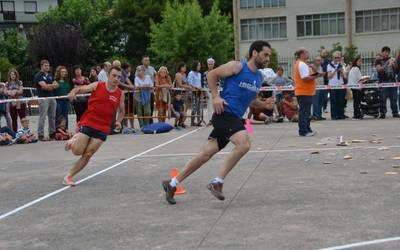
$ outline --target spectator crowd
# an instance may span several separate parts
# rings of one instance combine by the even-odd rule
[[[190,126],[202,126],[204,105],[209,116],[212,112],[211,96],[208,90],[207,75],[216,66],[213,58],[207,59],[207,70],[201,73],[202,65],[200,61],[195,61],[188,67],[186,63],[178,63],[173,80],[167,67],[162,66],[157,70],[151,65],[150,57],[145,55],[140,65],[132,69],[131,65],[118,61],[106,62],[101,66],[93,66],[86,75],[82,67],[76,66],[69,72],[66,66],[56,66],[53,77],[49,61],[43,59],[40,63],[40,70],[34,77],[34,82],[38,95],[38,126],[35,132],[30,128],[27,116],[27,102],[18,100],[23,98],[23,84],[16,69],[10,69],[6,83],[0,83],[0,100],[12,99],[12,101],[0,104],[0,119],[5,118],[6,126],[0,128],[0,145],[7,145],[18,143],[24,144],[50,140],[68,140],[72,135],[68,115],[73,107],[77,124],[87,108],[88,96],[79,96],[71,104],[67,98],[55,98],[59,96],[66,96],[72,88],[77,88],[98,81],[107,81],[108,70],[113,66],[120,67],[122,71],[119,87],[125,91],[125,116],[123,131],[115,131],[112,127],[111,132],[135,133],[135,115],[141,128],[154,122],[154,117],[159,122],[165,122],[167,118],[173,118],[175,128],[179,130],[186,127],[186,118],[190,116]],[[331,120],[340,120],[350,118],[346,115],[347,101],[353,98],[353,119],[363,119],[367,114],[385,120],[387,113],[387,99],[389,99],[392,117],[399,118],[399,87],[391,87],[368,89],[361,88],[363,84],[372,82],[387,83],[400,81],[400,50],[396,57],[390,57],[391,49],[385,46],[376,56],[369,76],[362,76],[361,70],[363,59],[357,56],[352,62],[345,61],[341,52],[335,50],[330,57],[327,50],[321,50],[320,55],[310,59],[310,53],[304,48],[298,49],[295,54],[294,76],[293,80],[286,75],[283,67],[277,67],[276,72],[269,68],[261,70],[264,87],[277,87],[274,91],[260,91],[257,99],[265,103],[264,107],[250,108],[247,117],[254,124],[265,124],[288,121],[299,123],[299,136],[313,135],[309,124],[311,120],[318,121],[325,120],[324,113],[328,113],[327,108],[329,103]],[[45,136],[45,127],[46,117],[48,124],[48,137]],[[223,88],[223,79],[218,79],[218,86]],[[295,91],[280,88],[293,87]],[[351,85],[352,89],[341,87]],[[319,88],[326,85],[327,90]]]

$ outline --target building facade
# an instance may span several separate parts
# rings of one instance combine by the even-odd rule
[[[37,22],[36,15],[37,13],[47,11],[50,6],[55,7],[62,1],[59,0],[0,0],[0,29],[6,29],[12,27],[18,27],[21,31],[25,30]]]
[[[334,43],[340,42],[343,48],[352,44],[358,47],[358,52],[380,51],[381,47],[386,45],[395,50],[400,49],[400,0],[382,0],[376,1],[368,0],[269,0],[234,0],[235,35],[236,57],[243,58],[247,55],[249,46],[252,41],[259,39],[270,41],[272,46],[277,50],[279,56],[292,56],[297,47],[307,47],[312,54],[316,54],[321,46],[331,49]]]

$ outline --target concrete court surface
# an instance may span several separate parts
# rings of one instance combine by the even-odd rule
[[[253,126],[255,133],[252,137],[252,149],[226,179],[224,190],[227,199],[222,202],[215,199],[205,187],[209,180],[215,177],[226,155],[218,155],[182,184],[188,193],[177,197],[178,204],[174,206],[167,205],[160,184],[168,175],[173,166],[182,167],[206,140],[211,128],[204,128],[98,175],[73,188],[68,188],[37,203],[0,220],[0,249],[269,249],[273,250],[302,249],[318,249],[354,243],[400,236],[400,167],[400,161],[392,158],[400,156],[399,120],[390,118],[385,120],[374,119],[314,122],[311,127],[319,133],[314,137],[300,139],[297,135],[297,124],[289,123]],[[21,206],[62,188],[61,181],[63,176],[77,158],[64,151],[62,142],[47,142],[34,145],[18,145],[0,148],[0,216]],[[158,135],[121,135],[111,136],[77,179],[81,179],[193,130],[187,129]],[[400,241],[396,240],[349,249],[400,249]],[[357,140],[367,141],[340,147],[336,145],[340,134],[346,141]],[[349,154],[353,159],[342,159]],[[223,151],[230,151],[231,145]],[[377,144],[368,140],[382,142]]]

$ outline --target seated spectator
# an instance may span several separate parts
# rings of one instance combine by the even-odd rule
[[[0,133],[0,146],[10,145],[14,143],[14,141],[12,137],[7,133]]]
[[[294,122],[298,122],[298,105],[297,98],[291,95],[293,94],[289,91],[284,91],[283,93],[283,97],[280,108],[283,115],[283,116],[287,117],[289,121]]]
[[[184,123],[185,123],[186,117],[186,107],[182,99],[182,93],[177,91],[173,100],[170,105],[171,113],[172,117],[176,118],[175,119],[175,125],[174,123],[175,128],[178,128],[178,126],[184,128],[186,127]]]
[[[33,133],[29,127],[29,119],[27,118],[22,118],[21,121],[22,128],[20,128],[16,134],[16,141],[18,144],[22,144],[35,143],[38,141],[35,134]]]
[[[56,135],[55,139],[58,140],[69,140],[72,136],[72,135],[68,130],[66,127],[66,121],[64,117],[60,117],[59,121],[58,122],[59,125],[58,126],[56,129]]]
[[[252,123],[256,124],[260,122],[267,124],[278,120],[274,120],[274,114],[277,114],[275,107],[275,97],[271,94],[273,93],[269,92],[270,94],[269,96],[264,94],[263,96],[259,96],[256,100],[264,103],[264,107],[260,108],[258,107],[256,108],[252,105],[250,105],[250,110],[248,114],[248,119],[253,119]]]
[[[1,127],[0,129],[0,133],[6,133],[12,137],[14,139],[16,137],[16,133],[9,127]]]

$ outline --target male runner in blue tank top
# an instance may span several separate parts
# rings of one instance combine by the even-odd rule
[[[244,126],[242,118],[248,107],[255,99],[262,82],[262,77],[259,69],[265,68],[268,64],[271,51],[271,47],[269,43],[265,41],[256,41],[251,44],[249,51],[249,58],[248,62],[231,61],[209,72],[208,77],[208,82],[212,95],[214,108],[215,112],[212,118],[212,124],[214,128],[209,136],[209,140],[203,147],[199,153],[187,163],[184,170],[176,177],[171,180],[167,180],[162,182],[166,197],[167,202],[171,204],[176,204],[174,197],[177,185],[207,162],[213,156],[231,142],[235,145],[234,150],[230,153],[220,171],[219,175],[210,182],[207,187],[215,197],[221,200],[225,199],[222,190],[224,180],[227,175],[244,155],[250,150],[250,140]],[[217,79],[225,78],[224,87],[220,97],[217,88]]]

